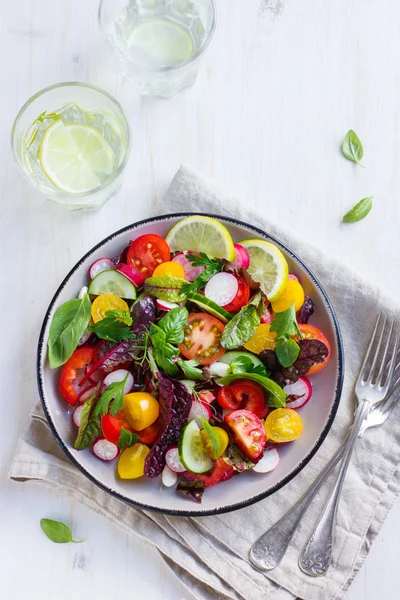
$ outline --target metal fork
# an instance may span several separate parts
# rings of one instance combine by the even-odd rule
[[[333,470],[343,455],[348,440],[350,436],[350,431],[346,440],[329,462],[312,485],[291,509],[275,524],[254,543],[250,551],[250,559],[253,565],[260,570],[271,570],[278,566],[284,555],[303,515],[320,488]],[[394,406],[400,399],[400,394],[396,394],[400,390],[400,376],[391,388],[385,400],[373,408],[361,422],[361,426],[358,433],[358,438],[362,436],[367,429],[380,425],[385,422]],[[379,323],[378,319],[368,351],[361,372],[365,369]],[[393,356],[392,361],[387,365],[390,370],[385,383],[389,383],[393,372],[392,366]],[[393,357],[397,354],[394,350]],[[396,338],[396,346],[399,339]],[[396,368],[400,368],[400,362]],[[391,333],[393,328],[392,322]],[[387,353],[386,347],[385,358]]]

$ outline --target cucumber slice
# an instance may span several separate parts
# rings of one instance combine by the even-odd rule
[[[179,457],[182,463],[187,470],[194,473],[203,473],[209,471],[213,468],[213,461],[208,455],[201,436],[199,427],[195,420],[192,420],[182,429],[179,441]]]
[[[236,359],[240,357],[246,357],[250,359],[255,367],[259,365],[263,365],[262,361],[255,355],[251,353],[243,351],[228,351],[223,356],[218,359],[218,361],[229,365]]]
[[[114,270],[106,270],[99,273],[91,282],[88,291],[89,294],[98,296],[99,295],[108,293],[113,294],[119,297],[132,300],[136,299],[136,290],[134,286],[125,276]]]
[[[202,295],[197,293],[189,294],[188,300],[189,300],[195,303],[202,309],[218,319],[225,323],[232,319],[232,315],[227,311],[211,300]]]

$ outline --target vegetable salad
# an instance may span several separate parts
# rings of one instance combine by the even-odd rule
[[[100,459],[114,464],[120,480],[161,477],[164,487],[176,487],[177,492],[200,503],[205,488],[227,480],[249,469],[257,474],[268,473],[278,466],[280,445],[295,442],[304,430],[300,410],[312,397],[312,388],[309,378],[326,367],[330,354],[329,343],[322,332],[308,322],[314,311],[314,301],[306,295],[297,276],[288,272],[287,262],[278,247],[264,240],[250,239],[234,244],[228,230],[218,220],[199,215],[180,220],[164,239],[154,233],[138,236],[116,258],[100,258],[90,266],[87,287],[55,311],[49,332],[48,357],[51,368],[60,368],[59,390],[64,401],[74,407],[72,418],[76,428],[75,450],[90,449]]]

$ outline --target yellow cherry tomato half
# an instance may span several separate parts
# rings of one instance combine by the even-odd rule
[[[105,318],[106,316],[105,312],[112,310],[125,311],[129,311],[129,306],[124,300],[113,294],[101,294],[93,301],[92,306],[92,318],[95,323]]]
[[[250,340],[244,344],[244,347],[251,352],[258,354],[264,350],[273,350],[275,347],[276,333],[270,331],[270,323],[259,324],[254,334]]]
[[[271,303],[272,309],[275,313],[283,312],[289,308],[294,301],[294,307],[296,312],[300,309],[304,302],[305,296],[304,291],[302,287],[298,281],[294,280],[288,280],[285,288],[282,294],[277,301]]]
[[[141,431],[154,423],[157,419],[159,415],[159,403],[152,395],[146,392],[135,392],[124,395],[124,411],[126,419],[132,428],[136,431]]]
[[[303,426],[301,418],[295,410],[288,408],[280,408],[270,412],[265,421],[265,425],[264,426],[267,438],[277,443],[290,442],[295,440],[302,434]]]
[[[209,457],[213,459],[219,458],[225,451],[229,443],[229,437],[226,431],[219,427],[214,426],[212,428],[214,432],[218,437],[220,444],[220,448],[218,454],[216,454],[214,446],[210,438],[203,428],[200,432],[200,434],[205,448]]]
[[[134,445],[126,449],[122,452],[118,461],[117,469],[119,477],[122,479],[135,479],[144,475],[144,468],[145,460],[150,450],[147,446],[141,443],[135,443]]]
[[[152,277],[157,276],[168,275],[179,278],[184,278],[185,274],[183,267],[179,263],[171,261],[167,261],[157,266],[153,273]]]

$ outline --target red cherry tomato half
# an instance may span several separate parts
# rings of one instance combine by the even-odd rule
[[[231,465],[228,465],[221,457],[216,460],[215,465],[212,471],[208,474],[197,474],[189,472],[189,471],[185,473],[185,479],[189,481],[202,481],[205,487],[209,487],[226,480],[230,479],[236,472]]]
[[[159,424],[158,419],[156,422],[142,430],[136,433],[139,435],[139,441],[144,444],[149,445],[153,444],[157,440],[159,433]]]
[[[249,299],[250,295],[250,289],[248,284],[242,277],[236,276],[238,283],[238,290],[236,295],[234,299],[228,304],[223,307],[226,311],[231,312],[237,311],[245,305],[246,305]]]
[[[206,313],[194,313],[189,316],[184,332],[184,341],[178,346],[180,351],[184,357],[190,360],[195,359],[199,361],[201,365],[208,365],[217,360],[224,354],[225,350],[220,343],[221,336],[224,329],[224,324],[217,319]]]
[[[240,379],[233,382],[228,386],[224,386],[219,389],[217,400],[224,409],[231,410],[236,410],[240,408],[250,411],[260,418],[264,418],[269,413],[269,408],[266,404],[264,391],[262,387],[256,383],[245,379]]]
[[[108,413],[102,417],[101,421],[101,425],[104,437],[110,442],[118,445],[121,429],[126,429],[130,431],[133,431],[126,419],[123,409],[120,412],[115,415],[111,415]]]
[[[71,405],[75,406],[84,387],[79,385],[84,377],[87,368],[92,366],[96,363],[97,357],[97,352],[95,347],[87,346],[75,350],[71,357],[63,366],[61,372],[59,385],[61,393],[65,400]]]
[[[328,349],[328,355],[324,361],[320,363],[313,365],[307,373],[307,377],[308,376],[315,374],[321,371],[327,364],[330,358],[331,351],[330,349],[330,345],[324,334],[317,328],[311,325],[307,324],[300,324],[299,328],[302,334],[303,338],[308,339],[316,339],[320,341],[325,344]]]
[[[266,435],[262,421],[253,413],[247,410],[237,410],[225,415],[224,420],[233,433],[233,438],[235,442],[246,456],[251,459],[255,459],[259,457],[264,450],[266,443]]]
[[[127,264],[134,268],[145,278],[151,277],[156,267],[165,262],[170,261],[170,250],[166,240],[155,234],[146,234],[139,237],[132,242],[127,252]]]

